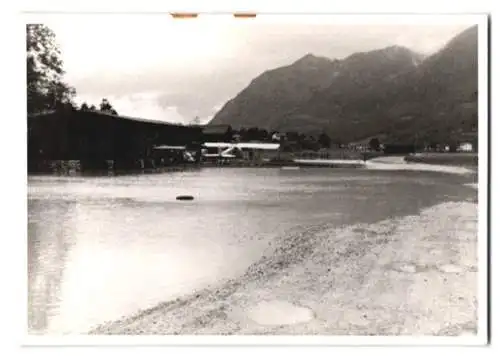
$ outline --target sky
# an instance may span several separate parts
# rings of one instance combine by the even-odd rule
[[[459,17],[406,19],[402,16],[382,17],[355,17],[260,15],[254,19],[235,19],[230,16],[212,15],[193,19],[175,20],[166,15],[65,15],[55,16],[43,22],[55,32],[64,63],[66,81],[77,89],[77,103],[85,102],[98,105],[102,98],[107,98],[119,114],[186,124],[198,116],[204,124],[229,100],[235,96],[263,71],[292,63],[309,52],[315,55],[341,59],[355,52],[373,50],[394,45],[405,46],[415,51],[428,55],[440,49],[454,36],[473,24]]]

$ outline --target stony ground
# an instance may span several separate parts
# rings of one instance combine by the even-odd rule
[[[102,325],[91,332],[95,334],[278,334],[371,335],[457,335],[477,332],[477,204],[469,202],[455,202],[442,204],[423,210],[420,215],[385,220],[374,224],[362,224],[341,228],[331,228],[327,225],[303,229],[283,242],[275,253],[268,255],[249,269],[243,277],[233,280],[218,288],[208,289],[115,322]]]

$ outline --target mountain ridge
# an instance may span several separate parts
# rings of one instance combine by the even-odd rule
[[[477,26],[473,26],[458,34],[435,53],[425,56],[402,46],[396,45],[370,51],[354,53],[341,60],[327,58],[309,53],[288,65],[265,71],[251,81],[249,85],[223,106],[209,124],[228,124],[234,128],[245,127],[260,127],[268,130],[293,131],[316,133],[324,131],[340,141],[352,141],[378,134],[385,134],[397,140],[408,141],[418,136],[428,137],[430,141],[452,136],[457,132],[476,131],[477,127]]]

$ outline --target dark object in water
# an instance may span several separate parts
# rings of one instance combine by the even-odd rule
[[[193,200],[194,198],[193,196],[189,195],[179,195],[181,196],[177,196],[176,199],[177,200]]]

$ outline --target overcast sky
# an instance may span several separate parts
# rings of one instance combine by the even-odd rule
[[[401,45],[425,54],[436,51],[455,35],[473,24],[459,18],[445,21],[428,19],[424,22],[406,21],[400,16],[394,23],[378,18],[365,19],[318,17],[259,16],[255,19],[234,19],[229,16],[206,16],[202,18],[186,20],[173,20],[165,15],[131,16],[106,15],[96,16],[76,16],[64,15],[44,21],[54,32],[61,49],[67,81],[75,87],[78,95],[77,102],[86,101],[97,105],[103,97],[108,98],[119,114],[176,122],[189,123],[196,115],[205,121],[210,119],[221,106],[245,87],[255,77],[265,70],[289,64],[308,53],[331,58],[343,58],[355,52],[372,50],[393,45]]]

